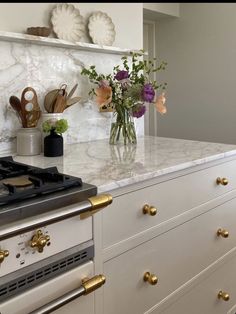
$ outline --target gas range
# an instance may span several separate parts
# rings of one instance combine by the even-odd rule
[[[10,157],[0,158],[0,304],[1,314],[27,314],[36,309],[33,304],[26,309],[24,300],[20,306],[17,298],[28,294],[29,288],[32,293],[47,283],[52,286],[52,281],[60,280],[60,276],[65,276],[75,269],[79,271],[87,263],[92,263],[94,258],[94,251],[92,215],[112,202],[112,198],[110,194],[97,195],[97,186],[85,183],[79,178],[59,173],[56,167],[43,169],[16,162]],[[104,277],[95,276],[94,289],[105,282]],[[63,304],[70,302],[69,296],[66,300],[63,295]],[[37,311],[34,313],[52,313],[47,311]],[[80,293],[87,289],[79,287]],[[49,308],[54,309],[54,302]],[[49,298],[44,300],[53,301]]]

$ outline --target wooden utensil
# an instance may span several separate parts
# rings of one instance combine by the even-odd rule
[[[53,112],[56,113],[62,113],[64,111],[66,104],[66,92],[64,88],[61,88],[58,93],[56,101],[54,105]]]
[[[69,108],[69,107],[78,102],[81,100],[81,97],[73,97],[75,98],[67,99],[66,101],[66,105],[65,109]]]
[[[18,114],[20,118],[22,123],[22,127],[27,127],[27,123],[26,118],[22,113],[21,108],[21,103],[19,98],[15,96],[11,96],[9,99],[9,101],[12,107]]]
[[[75,91],[78,86],[78,84],[75,84],[74,86],[69,93],[67,97],[67,100],[71,98],[73,95]]]
[[[27,127],[36,127],[41,114],[41,111],[38,102],[36,91],[31,87],[26,87],[23,91],[21,97],[21,110],[24,117],[25,115],[27,123]],[[33,93],[33,97],[27,97],[27,93],[29,92],[31,92]]]

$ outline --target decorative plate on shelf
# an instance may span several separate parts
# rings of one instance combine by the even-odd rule
[[[100,11],[96,11],[98,12],[95,12],[90,16],[88,24],[89,34],[92,39],[93,43],[101,45],[108,45],[108,46],[112,45],[115,39],[116,32],[115,31],[115,27],[111,19],[106,13]]]
[[[85,33],[85,25],[83,16],[80,15],[80,11],[72,5],[70,4],[58,4],[52,11],[51,20],[52,26],[53,24],[53,29],[59,39],[61,39],[75,42],[80,40],[80,39],[84,37]]]

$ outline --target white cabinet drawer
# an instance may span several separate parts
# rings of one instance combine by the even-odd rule
[[[114,198],[112,205],[103,210],[103,248],[106,248],[114,244],[131,237],[136,234],[159,224],[210,200],[227,192],[236,188],[236,161],[234,160],[229,162],[189,174],[170,180],[145,188]],[[143,204],[148,204],[157,208],[157,214],[153,216],[143,214],[142,210]],[[216,184],[216,177],[227,178],[229,183],[225,186]]]
[[[103,264],[105,275],[108,279],[104,289],[105,309],[104,314],[140,314],[156,304],[164,298],[193,277],[231,249],[236,246],[236,198],[216,208],[159,236]],[[159,279],[157,285],[153,286],[147,283],[143,282],[143,276],[146,271],[156,274]],[[218,228],[225,228],[229,233],[229,237],[225,238],[216,235]]]
[[[218,269],[217,269],[204,280],[196,285],[180,298],[165,310],[161,311],[157,309],[153,311],[149,311],[148,314],[207,314],[235,314],[236,310],[236,306],[234,307],[236,303],[236,261],[236,257],[231,259],[231,260],[224,264]],[[230,298],[228,302],[218,298],[218,292],[220,291],[228,293]],[[235,308],[235,311],[232,309]]]

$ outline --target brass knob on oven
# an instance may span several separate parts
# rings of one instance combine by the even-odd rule
[[[156,285],[158,281],[158,279],[156,275],[154,274],[149,273],[151,272],[145,272],[144,276],[143,277],[144,282],[147,282],[151,285]]]
[[[224,238],[228,238],[229,236],[229,232],[227,230],[219,228],[217,231],[217,236],[220,236]]]
[[[226,178],[222,178],[218,177],[216,180],[216,182],[219,186],[219,184],[224,185],[224,186],[228,184],[228,180]]]
[[[219,291],[218,295],[218,299],[221,299],[225,301],[229,301],[230,297],[228,293],[221,291]]]
[[[155,216],[157,213],[157,209],[155,207],[151,206],[150,206],[147,204],[146,203],[143,207],[143,214],[149,214],[151,216]]]
[[[2,263],[3,262],[5,258],[9,256],[9,251],[7,250],[0,250],[0,263]]]
[[[33,248],[37,248],[38,252],[41,253],[42,253],[45,246],[45,245],[49,244],[50,238],[50,236],[46,235],[43,234],[41,230],[38,230],[34,236],[32,238],[30,242],[30,246]]]

